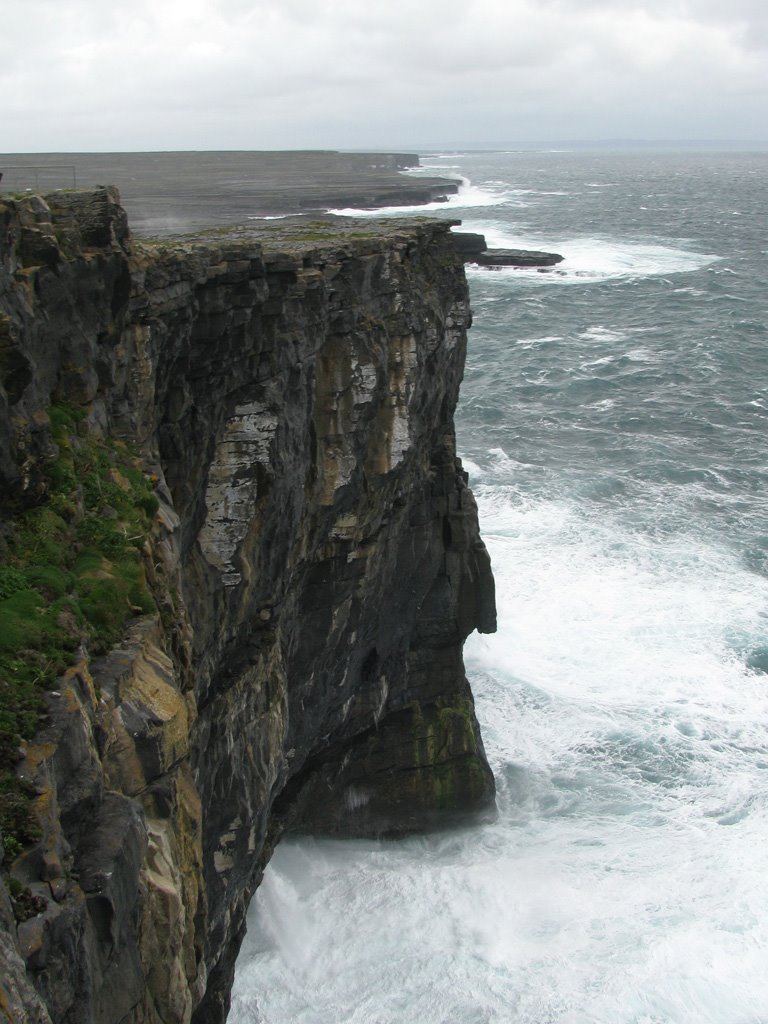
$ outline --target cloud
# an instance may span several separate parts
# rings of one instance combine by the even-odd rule
[[[27,0],[24,19],[5,19],[0,45],[0,149],[22,151],[128,148],[243,148],[399,145],[453,138],[480,143],[495,139],[653,135],[714,137],[761,136],[768,91],[768,15],[761,4],[747,0],[670,0],[641,3],[625,0],[425,0],[416,5],[399,0],[368,4],[343,0],[121,0],[109,4],[88,0]]]

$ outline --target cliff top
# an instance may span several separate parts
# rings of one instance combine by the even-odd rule
[[[0,196],[0,215],[5,209],[10,215],[0,222],[0,252],[6,246],[3,237],[17,219],[23,234],[22,250],[29,266],[54,266],[61,257],[96,249],[123,249],[132,242],[135,253],[173,257],[218,253],[222,260],[248,260],[262,257],[275,269],[292,269],[321,265],[342,255],[360,256],[380,251],[383,245],[394,243],[405,245],[417,239],[445,234],[461,220],[420,216],[376,218],[362,218],[331,215],[291,215],[277,219],[246,219],[241,222],[170,235],[161,231],[154,235],[132,237],[119,191],[112,186],[78,190],[57,190],[44,196],[28,193]]]
[[[424,233],[444,232],[461,223],[459,219],[446,219],[422,216],[367,218],[363,219],[333,215],[305,215],[289,216],[279,220],[259,220],[208,229],[175,236],[138,237],[134,240],[145,246],[166,246],[173,248],[236,244],[256,244],[268,255],[282,253],[305,260],[310,259],[313,252],[324,252],[341,247],[362,254],[369,248],[379,250],[383,240],[407,240]]]

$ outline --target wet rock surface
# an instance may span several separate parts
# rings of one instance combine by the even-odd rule
[[[451,236],[457,251],[466,262],[489,268],[509,267],[528,268],[549,268],[562,262],[564,257],[559,254],[533,250],[494,248],[488,248],[485,237],[481,234],[465,232],[452,232]]]
[[[471,629],[495,629],[493,581],[472,497],[456,455],[453,422],[470,320],[466,280],[446,222],[291,219],[275,231],[239,231],[158,244],[132,242],[116,192],[105,189],[0,203],[0,483],[7,518],[17,502],[35,501],[53,445],[46,410],[57,400],[84,410],[88,430],[139,444],[160,505],[142,558],[160,613],[136,618],[120,644],[99,659],[83,651],[48,696],[44,728],[24,749],[18,772],[33,796],[40,838],[2,869],[40,901],[40,912],[17,924],[0,892],[0,1007],[12,1022],[223,1022],[247,907],[275,844],[286,829],[354,836],[400,835],[493,813],[494,788],[462,663],[462,643]]]

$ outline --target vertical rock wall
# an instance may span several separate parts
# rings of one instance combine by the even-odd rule
[[[99,660],[84,651],[47,699],[49,717],[19,763],[41,824],[41,841],[4,868],[45,902],[45,910],[15,928],[5,905],[0,906],[1,1005],[11,1021],[212,1023],[224,1019],[247,906],[275,843],[286,829],[342,835],[400,835],[492,811],[494,789],[461,659],[467,633],[495,629],[493,583],[471,493],[456,457],[453,424],[470,317],[466,281],[443,222],[286,227],[272,239],[222,238],[154,246],[132,244],[114,191],[0,204],[0,472],[7,518],[17,503],[42,496],[52,443],[46,411],[55,400],[87,409],[89,430],[138,442],[161,503],[143,561],[161,612],[135,619],[122,643]]]

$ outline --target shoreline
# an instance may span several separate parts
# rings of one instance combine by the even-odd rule
[[[134,235],[167,237],[241,225],[250,218],[270,218],[301,214],[320,214],[332,209],[352,207],[374,209],[397,205],[417,206],[443,199],[458,192],[459,182],[454,178],[425,176],[409,177],[399,172],[419,165],[419,156],[405,153],[343,153],[332,151],[235,151],[219,152],[0,154],[0,194],[27,191],[46,193],[56,190],[89,189],[99,185],[117,186]]]

